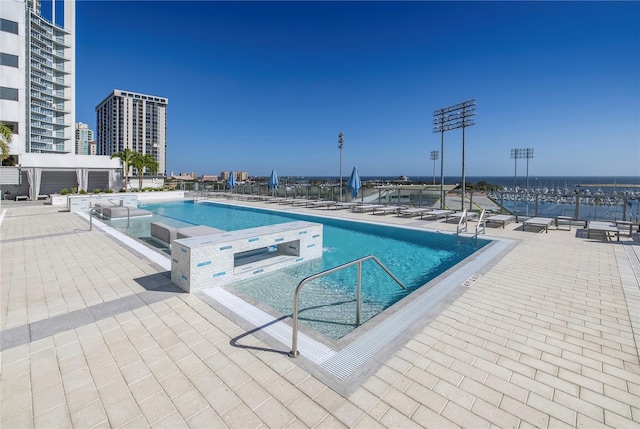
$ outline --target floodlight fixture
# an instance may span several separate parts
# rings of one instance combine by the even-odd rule
[[[435,185],[435,161],[439,159],[439,151],[435,150],[430,152],[430,160],[434,161],[433,162],[433,185]]]
[[[440,189],[441,199],[440,208],[444,210],[445,204],[444,181],[444,133],[453,129],[462,128],[462,186],[461,209],[464,209],[464,201],[466,189],[465,170],[465,128],[476,124],[471,117],[476,115],[476,99],[474,98],[459,103],[441,108],[434,111],[433,116],[434,133],[441,133],[441,176]]]

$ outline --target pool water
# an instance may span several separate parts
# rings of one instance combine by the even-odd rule
[[[361,322],[367,321],[483,247],[491,241],[384,225],[226,205],[215,203],[194,203],[190,201],[165,203],[147,203],[139,207],[154,212],[153,218],[132,219],[128,234],[148,238],[150,221],[161,221],[177,227],[189,224],[204,225],[228,231],[250,228],[300,220],[322,223],[324,227],[323,258],[303,263],[253,279],[235,283],[232,288],[263,308],[269,308],[286,315],[291,315],[295,288],[303,278],[371,254],[379,258],[407,287],[406,292],[373,261],[364,262],[362,272],[362,299]],[[313,281],[305,285],[300,296],[300,320],[327,337],[337,341],[355,328],[355,297],[357,268],[353,266]],[[112,222],[112,226],[118,227],[117,222]]]

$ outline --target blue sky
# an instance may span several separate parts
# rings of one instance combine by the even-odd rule
[[[429,151],[440,150],[440,134],[432,132],[433,111],[475,97],[477,101],[476,125],[466,129],[466,175],[471,176],[513,175],[512,148],[534,147],[534,157],[530,162],[530,175],[585,175],[640,176],[640,2],[258,2],[78,1],[77,6],[77,119],[95,128],[95,106],[115,88],[169,98],[167,171],[216,174],[224,170],[246,170],[251,175],[268,175],[274,167],[280,175],[339,175],[338,132],[344,132],[343,176],[357,165],[361,175],[431,176],[434,170]],[[462,130],[445,133],[444,175],[461,176]],[[525,160],[521,160],[517,170],[524,172]]]

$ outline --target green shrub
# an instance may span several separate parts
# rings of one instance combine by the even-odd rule
[[[85,189],[81,189],[79,192],[79,194],[87,194],[87,191]]]
[[[68,190],[65,188],[61,190],[60,193],[62,195],[66,195],[68,194]]]
[[[125,188],[122,188],[118,191],[122,193],[126,192],[126,189]]]
[[[71,194],[76,194],[78,193],[78,189],[74,187],[75,188],[71,188]]]
[[[102,190],[97,188],[93,190],[94,195],[95,194],[99,194],[101,191]]]
[[[112,189],[108,188],[107,190],[106,188],[104,192],[107,193],[113,193],[114,191]]]

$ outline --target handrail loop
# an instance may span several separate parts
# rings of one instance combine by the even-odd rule
[[[486,218],[485,220],[486,210],[482,209],[475,231],[475,236],[476,240],[479,234],[481,229],[482,234],[486,234]]]
[[[361,298],[361,285],[362,263],[367,260],[372,259],[401,287],[406,290],[407,288],[376,256],[372,255],[366,256],[307,277],[300,281],[294,293],[293,318],[292,331],[292,349],[288,356],[293,358],[298,357],[299,353],[297,349],[298,331],[298,321],[299,299],[300,292],[303,286],[308,282],[324,276],[357,264],[358,268],[357,276],[356,325],[360,326]]]
[[[462,213],[462,216],[461,216],[456,229],[456,235],[460,235],[460,232],[465,232],[467,231],[468,223],[467,209],[465,208]],[[463,220],[465,224],[463,228],[462,225],[461,227]]]

